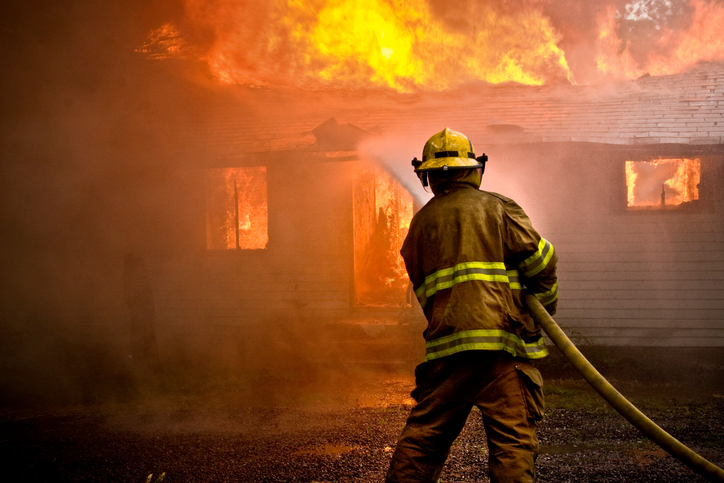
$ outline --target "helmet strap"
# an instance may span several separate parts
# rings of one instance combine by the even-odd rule
[[[481,179],[485,171],[486,164],[488,160],[488,157],[484,152],[483,155],[476,158],[477,161],[482,165],[480,173]]]

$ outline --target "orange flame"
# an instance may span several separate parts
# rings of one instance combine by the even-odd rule
[[[612,75],[617,78],[634,78],[638,77],[644,73],[638,66],[638,64],[631,55],[628,44],[624,45],[617,33],[617,11],[614,6],[610,5],[601,12],[597,19],[599,32],[597,40],[597,49],[596,64],[600,73]]]
[[[682,12],[691,12],[691,16],[645,10],[648,0],[632,1],[626,7],[638,5],[657,19],[655,28],[651,28],[652,17],[634,18],[610,5],[600,9],[581,0],[580,14],[595,17],[597,28],[580,32],[570,27],[549,0],[525,0],[520,2],[463,0],[446,9],[429,0],[183,0],[185,15],[180,28],[169,23],[154,31],[137,51],[156,59],[175,57],[201,58],[219,82],[252,86],[284,86],[319,89],[328,88],[362,89],[387,87],[401,92],[451,89],[466,82],[481,80],[492,83],[513,82],[534,85],[564,79],[576,83],[560,42],[567,41],[574,53],[592,48],[597,74],[592,77],[585,62],[578,61],[582,76],[593,81],[637,78],[645,73],[661,75],[683,72],[698,61],[724,61],[724,36],[720,34],[724,19],[724,4],[716,0],[689,0]],[[675,29],[668,24],[685,22],[687,26]]]
[[[357,304],[371,306],[397,306],[404,301],[408,285],[408,280],[405,267],[399,251],[406,235],[413,215],[413,206],[412,197],[386,172],[379,168],[366,167],[356,169],[354,187],[354,226],[355,298]]]
[[[474,80],[483,80],[495,83],[510,81],[538,85],[555,78],[572,79],[563,51],[557,45],[560,36],[540,9],[529,5],[506,12],[485,2],[468,2],[457,8],[457,18],[439,18],[425,0],[273,0],[261,3],[238,0],[185,0],[186,21],[193,32],[203,32],[214,40],[205,47],[203,57],[215,77],[223,82],[255,86],[270,85],[358,88],[387,87],[400,91],[420,89],[443,90]]]
[[[187,47],[183,38],[175,25],[170,23],[166,23],[151,33],[145,43],[134,51],[145,54],[150,58],[157,59],[163,59],[183,56],[183,52]]]
[[[635,205],[634,193],[634,189],[638,175],[634,169],[634,161],[626,161],[625,165],[625,169],[627,192],[627,206],[631,207]]]
[[[636,161],[627,161],[625,166],[627,186],[627,204],[628,208],[645,207],[673,207],[699,199],[698,187],[701,175],[701,163],[699,159],[683,159],[660,159],[648,162]]]
[[[685,29],[675,31],[668,28],[663,28],[657,42],[656,49],[650,51],[643,62],[637,62],[632,54],[630,41],[624,42],[617,33],[619,13],[614,6],[607,7],[597,19],[599,33],[597,43],[597,66],[600,72],[616,79],[630,79],[639,77],[646,73],[653,75],[668,75],[685,71],[699,61],[715,61],[724,60],[724,37],[720,31],[724,22],[724,5],[717,2],[707,2],[703,0],[690,0],[689,5],[693,10],[691,24]]]
[[[264,249],[268,242],[268,215],[266,173],[266,167],[247,167],[209,170],[207,182],[207,249]]]
[[[724,36],[721,29],[724,24],[724,5],[717,3],[706,3],[702,0],[691,0],[691,4],[694,8],[693,20],[689,30],[678,32],[668,32],[666,37],[662,37],[662,43],[666,43],[672,46],[671,56],[665,57],[654,54],[650,56],[646,71],[653,75],[665,75],[683,71],[698,61],[714,61],[724,59]]]

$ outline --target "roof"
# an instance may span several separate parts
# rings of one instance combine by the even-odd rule
[[[231,102],[225,102],[183,127],[185,147],[195,144],[217,163],[231,162],[252,153],[331,150],[331,144],[318,141],[313,131],[321,126],[329,126],[331,117],[346,132],[366,131],[374,134],[424,132],[428,136],[446,126],[465,133],[476,144],[498,144],[584,142],[618,145],[642,145],[671,144],[703,146],[724,144],[724,63],[699,63],[686,73],[664,76],[645,76],[637,80],[589,86],[557,85],[544,86],[469,84],[453,91],[438,93],[398,94],[374,92],[329,92],[253,91],[238,87],[228,87]]]

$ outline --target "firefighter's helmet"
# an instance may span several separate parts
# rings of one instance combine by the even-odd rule
[[[412,164],[416,173],[428,171],[459,169],[473,169],[483,167],[487,157],[484,155],[480,157],[475,156],[472,144],[468,138],[461,133],[445,128],[444,130],[433,135],[424,146],[422,160],[413,159]]]
[[[485,168],[485,164],[488,158],[485,154],[476,157],[471,141],[462,133],[446,128],[444,130],[433,135],[424,145],[422,162],[415,157],[412,161],[412,165],[425,188],[428,184],[428,171],[441,171],[482,168],[481,175]]]

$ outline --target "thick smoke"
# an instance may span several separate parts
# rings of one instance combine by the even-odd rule
[[[214,268],[228,268],[228,261],[204,258],[206,242],[203,236],[205,199],[198,192],[199,174],[188,166],[200,167],[214,147],[175,133],[193,131],[221,107],[234,103],[236,114],[264,119],[273,103],[275,112],[294,113],[294,97],[288,93],[228,93],[200,75],[194,62],[153,62],[136,52],[156,26],[179,18],[179,6],[171,2],[87,2],[66,6],[51,2],[5,2],[0,16],[4,72],[2,80],[0,231],[0,368],[0,404],[90,402],[106,397],[130,398],[157,388],[203,388],[233,376],[265,403],[273,403],[288,387],[305,383],[327,387],[347,375],[333,364],[337,357],[323,330],[302,316],[302,304],[280,310],[241,332],[211,326],[199,310],[180,321],[173,314],[192,313],[184,306],[171,306],[172,315],[165,320],[158,309],[191,284],[198,290],[187,297],[193,300],[230,289],[214,282]],[[292,195],[277,199],[281,220],[276,240],[290,245],[290,259],[252,267],[239,261],[241,269],[266,273],[283,270],[300,260],[293,250],[296,237],[315,237],[315,230],[334,231],[329,225],[305,224],[304,231],[285,229],[306,219]],[[146,353],[143,324],[155,324],[159,354]],[[288,185],[303,191],[321,180],[304,178],[290,168]],[[165,293],[154,282],[164,279]],[[255,280],[232,280],[253,285]],[[310,218],[323,220],[324,212]],[[314,189],[330,189],[328,183]]]
[[[129,350],[130,307],[124,298],[124,257],[141,255],[146,268],[160,251],[149,234],[164,230],[167,224],[164,179],[174,179],[164,150],[167,142],[161,134],[164,122],[175,117],[174,109],[188,110],[189,104],[164,105],[159,94],[175,85],[156,85],[153,71],[145,71],[132,51],[161,19],[175,10],[169,6],[142,2],[73,2],[72,6],[55,2],[3,2],[0,30],[4,70],[0,87],[2,92],[1,169],[0,247],[3,268],[0,275],[0,348],[3,376],[0,382],[1,402],[93,400],[98,394],[127,395],[133,392],[136,369]]]

